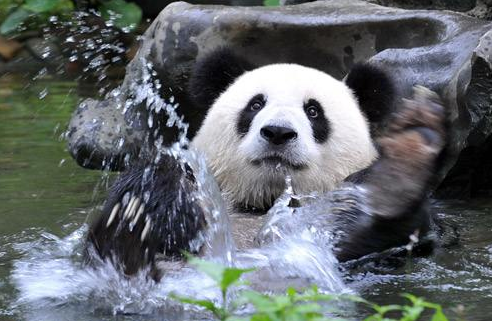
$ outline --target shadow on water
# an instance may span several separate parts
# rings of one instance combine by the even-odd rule
[[[142,282],[122,282],[115,285],[119,287],[109,298],[107,292],[97,293],[98,287],[112,279],[110,268],[99,274],[94,271],[80,269],[79,261],[85,221],[88,215],[103,200],[111,175],[79,168],[68,154],[62,136],[74,107],[84,95],[97,95],[97,89],[81,88],[71,81],[53,79],[39,80],[34,83],[26,83],[23,79],[5,75],[0,81],[0,317],[0,321],[32,320],[154,320],[156,315],[112,315],[116,310],[107,309],[107,305],[98,305],[98,301],[126,302],[126,311],[144,312],[150,301],[153,305],[152,313],[159,312],[159,319],[177,320],[185,318],[198,319],[206,318],[201,314],[186,313],[164,299],[165,294],[180,284],[170,282],[159,286]],[[492,296],[492,214],[492,200],[477,200],[472,202],[434,202],[433,207],[443,219],[457,226],[460,237],[459,243],[447,248],[439,249],[430,257],[409,259],[406,265],[394,270],[355,274],[345,279],[348,286],[366,298],[382,304],[397,303],[397,293],[407,292],[426,297],[429,301],[441,303],[452,317],[455,309],[467,320],[492,320],[492,308],[488,304]],[[19,305],[18,301],[20,294],[13,284],[13,269],[41,271],[32,268],[38,260],[50,261],[44,274],[25,275],[24,282],[40,291],[46,282],[61,295],[59,302],[45,301],[45,309],[31,309],[29,305]],[[201,277],[189,271],[184,275],[175,274],[170,277],[187,285]],[[210,284],[202,281],[201,295],[207,296]],[[249,222],[251,217],[237,217],[236,221]]]

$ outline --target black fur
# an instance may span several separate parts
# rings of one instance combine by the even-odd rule
[[[124,274],[131,275],[136,273],[139,269],[148,265],[154,268],[155,257],[159,254],[172,260],[181,257],[182,251],[195,252],[190,247],[190,241],[194,239],[199,231],[205,227],[206,223],[201,207],[191,196],[196,190],[196,182],[190,167],[171,156],[163,156],[157,165],[138,165],[123,173],[114,184],[111,189],[101,215],[90,224],[88,239],[99,257],[105,259],[116,260],[116,266],[123,266]],[[132,196],[136,196],[144,206],[144,211],[133,227],[130,223],[134,218],[124,219],[125,211]],[[147,220],[153,223],[143,243],[141,238]],[[116,204],[120,204],[117,214],[108,226],[108,220]],[[153,269],[152,274],[155,279],[159,278],[157,271]],[[86,259],[91,260],[89,251]],[[137,213],[138,205],[133,212]],[[149,198],[145,200],[147,192]]]
[[[320,144],[326,142],[329,136],[330,132],[330,125],[328,120],[324,114],[323,109],[319,103],[319,102],[314,99],[310,99],[304,106],[304,109],[311,123],[311,126],[313,130],[313,134],[316,142]],[[307,113],[308,108],[313,107],[317,108],[318,114],[315,118],[311,117]]]
[[[361,109],[363,111],[371,125],[371,132],[378,131],[385,126],[389,115],[394,111],[396,95],[396,90],[394,86],[394,82],[388,74],[380,68],[366,63],[361,63],[355,65],[351,70],[346,77],[345,82],[353,91],[357,98]]]
[[[251,63],[237,55],[230,48],[219,48],[206,55],[201,59],[198,60],[191,74],[188,89],[189,95],[196,105],[208,109],[225,89],[234,82],[234,80],[245,72],[255,68]]]
[[[248,132],[250,128],[251,123],[259,111],[265,106],[266,100],[263,94],[258,94],[253,97],[244,108],[241,112],[238,118],[236,125],[236,130],[240,137],[245,136]],[[261,108],[257,109],[252,108],[255,105],[261,106]]]
[[[421,238],[423,242],[429,242],[428,236],[431,224],[431,213],[424,194],[416,196],[414,202],[403,208],[401,214],[397,215],[393,218],[387,218],[376,215],[377,211],[368,214],[365,207],[361,205],[367,202],[359,195],[355,188],[353,194],[349,192],[349,188],[347,186],[344,191],[339,193],[333,192],[332,215],[336,214],[336,223],[333,224],[344,234],[335,241],[335,245],[334,251],[339,261],[344,262],[360,258],[371,253],[378,253],[385,250],[409,244],[410,242],[409,236],[418,231],[417,237]]]

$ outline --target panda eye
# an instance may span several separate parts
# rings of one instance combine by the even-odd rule
[[[309,99],[309,100],[306,104],[305,102],[304,108],[306,115],[310,118],[314,119],[319,117],[321,112],[321,107],[318,101],[314,99]]]
[[[263,106],[264,105],[260,102],[257,101],[255,102],[251,105],[251,109],[254,111],[260,110]]]
[[[318,107],[316,106],[308,106],[306,110],[307,115],[312,118],[314,118],[318,117]]]
[[[256,95],[256,96],[252,98],[248,104],[250,110],[253,111],[258,111],[263,108],[265,104],[265,100],[263,95],[259,94],[261,95]]]

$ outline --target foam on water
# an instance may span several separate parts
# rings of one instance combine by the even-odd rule
[[[80,260],[76,259],[81,253],[85,240],[86,225],[65,238],[60,239],[53,235],[45,234],[43,242],[25,243],[21,247],[32,247],[24,258],[15,262],[12,277],[20,293],[16,304],[21,306],[27,304],[32,308],[43,310],[59,307],[69,304],[82,304],[88,312],[94,312],[101,311],[112,314],[122,313],[129,314],[148,314],[153,313],[164,308],[169,309],[179,307],[177,303],[169,298],[169,293],[212,299],[218,297],[218,293],[212,287],[213,283],[211,279],[191,269],[178,266],[173,270],[168,266],[168,272],[162,282],[156,283],[147,277],[147,271],[142,271],[137,275],[131,278],[124,277],[110,262],[98,262],[92,267],[87,266]]]
[[[82,260],[87,227],[83,226],[65,238],[61,238],[45,233],[41,240],[29,243],[24,243],[18,246],[19,251],[26,253],[23,258],[15,262],[12,277],[13,282],[19,290],[17,305],[43,310],[58,307],[78,305],[84,306],[86,312],[100,312],[110,314],[150,314],[182,311],[184,307],[169,297],[172,292],[179,295],[221,302],[221,295],[211,279],[189,267],[184,263],[161,263],[160,267],[166,272],[161,282],[157,283],[147,277],[148,271],[144,270],[137,275],[130,278],[124,276],[112,263],[100,261],[91,266],[86,266]],[[299,234],[294,235],[279,233],[280,239],[260,247],[237,252],[230,234],[230,226],[221,195],[215,182],[205,171],[198,171],[197,178],[206,190],[203,200],[208,202],[214,213],[211,213],[213,220],[206,235],[203,235],[205,247],[205,258],[231,266],[246,267],[254,267],[258,269],[247,276],[252,288],[262,291],[275,292],[283,292],[288,285],[301,289],[316,283],[322,291],[333,293],[346,293],[350,291],[345,285],[338,270],[337,261],[329,249],[320,246],[314,235],[307,227]],[[291,210],[286,202],[292,191],[288,187],[286,192],[268,214],[271,216],[282,215]],[[191,153],[186,158],[196,163],[203,162],[203,158],[197,157],[195,153]],[[186,307],[188,313],[198,312],[192,308]]]

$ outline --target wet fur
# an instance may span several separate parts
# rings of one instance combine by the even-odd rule
[[[206,225],[205,218],[200,204],[192,198],[197,189],[195,178],[190,167],[183,161],[168,155],[163,155],[156,164],[138,164],[130,170],[123,173],[113,185],[100,216],[91,223],[88,235],[88,251],[94,251],[99,258],[110,260],[117,266],[123,268],[123,272],[128,275],[135,274],[139,269],[150,266],[154,278],[159,279],[158,271],[154,268],[157,255],[171,260],[180,259],[184,251],[197,254],[199,249],[190,247],[190,243]],[[89,261],[93,255],[89,253],[86,256]],[[133,208],[130,203],[131,199],[135,199]]]

